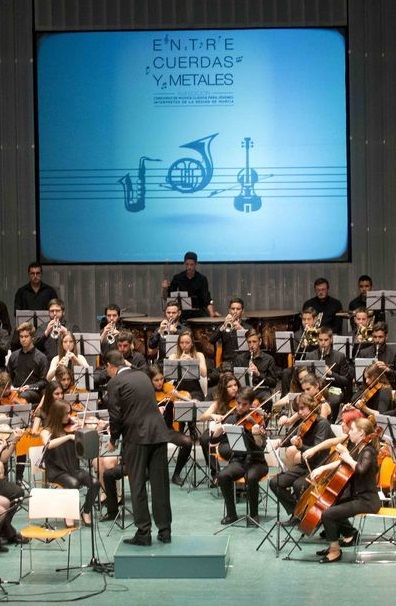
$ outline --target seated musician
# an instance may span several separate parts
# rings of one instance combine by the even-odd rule
[[[245,306],[243,300],[238,297],[234,297],[228,304],[228,311],[223,324],[216,329],[209,339],[212,344],[214,344],[220,341],[222,349],[221,358],[223,362],[233,362],[238,354],[238,343],[237,330],[243,330],[247,331],[252,328],[246,321],[242,319],[244,306]]]
[[[21,396],[17,390],[12,388],[12,384],[11,377],[8,372],[4,371],[5,372],[0,372],[0,404],[8,405],[17,404],[26,404],[27,400]]]
[[[361,275],[358,280],[359,295],[355,299],[351,300],[348,306],[348,310],[351,312],[356,312],[357,309],[362,308],[366,309],[367,301],[367,293],[371,291],[373,287],[373,282],[371,277],[367,275]],[[373,310],[375,322],[384,321],[384,314],[379,310]],[[351,315],[350,322],[352,330],[356,329],[355,328],[355,315]]]
[[[11,502],[24,496],[24,491],[18,484],[7,479],[5,471],[5,467],[9,459],[12,455],[15,449],[15,445],[20,438],[23,432],[20,428],[12,430],[7,424],[0,426],[0,498],[6,499]],[[0,546],[3,540],[10,544],[28,543],[28,539],[23,538],[17,531],[12,524],[12,520],[17,510],[16,506],[10,509],[6,512],[0,525]]]
[[[149,340],[149,348],[154,350],[158,348],[158,361],[161,362],[166,356],[166,335],[177,335],[187,328],[180,322],[181,312],[181,308],[179,302],[171,298],[166,304],[165,312],[165,316],[160,325],[152,334]]]
[[[76,455],[74,442],[76,426],[71,425],[70,413],[71,409],[70,404],[62,400],[57,400],[50,406],[45,422],[45,426],[40,433],[45,447],[44,460],[49,481],[59,483],[65,488],[79,488],[84,485],[88,488],[83,507],[82,518],[84,525],[90,526],[92,522],[91,517],[91,509],[99,490],[99,482],[91,477],[87,470],[80,469],[80,462]]]
[[[199,368],[200,378],[206,379],[207,375],[207,370],[205,357],[202,353],[197,351],[193,340],[193,336],[191,332],[186,330],[179,334],[177,342],[177,351],[169,356],[169,360],[193,360],[199,363]],[[183,378],[179,386],[183,390],[188,391],[193,399],[204,400],[204,394],[199,379]]]
[[[351,470],[351,478],[334,505],[324,510],[321,517],[321,522],[324,527],[326,538],[329,542],[329,548],[317,552],[317,555],[321,556],[320,563],[332,563],[340,560],[342,556],[341,546],[346,547],[356,544],[357,532],[348,520],[357,514],[370,513],[376,513],[382,506],[378,495],[377,478],[378,466],[377,462],[378,442],[372,422],[367,419],[359,418],[352,421],[348,434],[349,438],[348,443],[337,443],[336,450],[339,455],[336,460],[315,468],[310,475],[311,482],[317,482],[325,472],[336,471],[342,462]]]
[[[64,316],[65,306],[63,301],[59,299],[53,299],[48,303],[48,308],[50,320],[46,326],[44,325],[38,327],[34,341],[36,347],[46,355],[49,363],[58,353],[59,346],[58,344],[61,337],[65,335],[68,330],[66,326],[66,322]]]
[[[1,331],[0,346],[0,371],[5,368],[5,359],[7,355],[10,346],[11,336],[11,325],[7,307],[3,301],[0,301],[0,327]]]
[[[88,363],[85,357],[81,354],[77,354],[77,344],[74,335],[70,332],[66,331],[59,337],[58,350],[58,354],[51,361],[47,376],[48,382],[54,378],[58,366],[62,366],[72,368],[75,366],[80,366],[84,368],[88,368]]]
[[[77,388],[74,383],[74,375],[72,370],[68,367],[62,365],[58,365],[56,370],[55,375],[53,380],[61,385],[63,390],[63,394],[69,394],[85,392],[86,390],[82,388]],[[56,399],[62,399],[61,397]]]
[[[262,340],[260,335],[253,329],[246,332],[246,338],[249,350],[241,353],[237,356],[234,363],[234,367],[246,367],[247,371],[246,375],[251,387],[255,388],[256,396],[261,400],[269,397],[271,393],[271,389],[275,387],[277,382],[277,378],[275,362],[273,357],[261,350],[261,346]]]
[[[46,310],[50,301],[57,298],[57,294],[54,288],[42,282],[42,267],[40,263],[34,262],[29,264],[28,269],[29,282],[18,289],[15,295],[14,306],[15,311],[18,310]]]
[[[35,410],[32,429],[32,435],[39,435],[44,425],[45,426],[49,411],[55,401],[63,399],[64,393],[62,385],[55,380],[48,383],[40,402]]]
[[[318,340],[319,346],[317,350],[306,354],[307,366],[309,366],[308,360],[324,360],[326,364],[326,379],[331,380],[331,390],[332,396],[330,402],[332,409],[332,420],[334,421],[337,417],[340,403],[348,400],[352,392],[352,373],[346,357],[344,353],[333,350],[333,333],[331,329],[326,327],[319,328]]]
[[[173,277],[170,283],[166,279],[162,281],[163,298],[170,297],[172,292],[187,292],[191,299],[192,305],[192,310],[182,310],[182,321],[192,318],[209,316],[214,317],[219,314],[216,311],[209,290],[208,281],[206,277],[196,270],[198,257],[195,252],[190,251],[185,253],[184,258],[184,262],[185,270]]]
[[[183,433],[184,423],[179,423],[179,431],[174,431],[174,401],[181,400],[190,399],[190,393],[183,391],[179,391],[170,383],[166,383],[163,374],[158,366],[152,365],[149,369],[149,375],[154,388],[159,409],[169,430],[169,442],[179,447],[179,450],[173,475],[171,479],[172,483],[181,486],[185,483],[181,477],[181,473],[189,458],[192,447],[192,442],[190,438]]]
[[[296,412],[297,410],[294,404],[296,399],[294,395],[302,393],[302,388],[301,383],[303,378],[309,374],[308,368],[305,366],[296,366],[291,369],[292,371],[289,391],[273,404],[272,411],[276,413],[286,409],[286,414],[292,411]],[[281,417],[283,420],[282,424],[287,424],[285,417]],[[280,420],[278,419],[278,425]]]
[[[318,345],[318,330],[321,322],[321,318],[313,307],[308,307],[303,309],[301,315],[302,327],[294,333],[294,360],[302,360],[306,358],[306,353],[317,349]],[[290,385],[293,372],[293,367],[283,369],[281,377],[281,394],[283,398],[290,390]]]
[[[306,394],[302,394],[298,400],[298,411],[301,421],[297,429],[292,429],[287,438],[282,441],[281,445],[286,446],[293,445],[303,454],[307,449],[312,447],[333,436],[329,421],[315,412],[318,405],[314,398]],[[271,489],[278,498],[281,504],[289,515],[290,519],[283,523],[284,526],[293,526],[299,524],[299,519],[293,516],[294,509],[301,494],[306,486],[305,479],[308,473],[308,469],[304,463],[300,462],[284,472],[280,472],[276,477],[271,478],[269,484]],[[315,467],[322,463],[326,456],[325,452],[315,456],[312,460],[312,467]]]
[[[336,315],[338,313],[342,311],[342,305],[340,301],[334,298],[329,295],[330,286],[328,280],[325,278],[317,278],[314,283],[315,297],[308,300],[302,305],[303,309],[310,307],[312,307],[319,313],[323,313],[322,318],[321,325],[332,329],[335,334],[341,334],[342,330],[342,318]]]
[[[115,304],[109,304],[105,309],[105,315],[100,324],[100,344],[102,357],[109,351],[116,348],[115,339],[122,327],[122,323],[120,317],[121,311],[119,306]]]
[[[357,308],[354,314],[354,326],[353,343],[352,358],[361,357],[364,350],[372,345],[373,341],[372,333],[373,331],[373,317],[370,317],[368,311],[364,308]]]
[[[236,397],[240,389],[240,383],[231,372],[226,372],[221,376],[214,401],[200,417],[198,421],[205,422],[220,422],[226,414],[236,407]],[[207,466],[210,470],[212,479],[214,482],[218,469],[217,460],[210,451],[212,430],[208,428],[200,435],[200,442]],[[222,458],[228,460],[231,454],[228,446],[228,442],[225,435],[222,439],[216,441],[219,443],[219,453]],[[225,448],[220,448],[220,446],[225,446]]]
[[[26,322],[19,325],[16,330],[19,336],[21,348],[13,352],[9,359],[7,369],[11,377],[13,387],[17,388],[21,395],[29,402],[35,404],[39,402],[42,390],[46,387],[46,376],[48,368],[48,362],[46,356],[35,347],[33,341],[35,330],[32,324]]]
[[[125,365],[134,369],[138,369],[146,372],[148,371],[146,360],[142,354],[134,350],[134,339],[132,333],[129,331],[123,329],[119,331],[116,337],[116,343],[118,351],[122,354],[125,362]]]
[[[0,495],[0,537],[1,535],[1,529],[7,512],[11,506],[11,502],[7,498]],[[0,553],[6,553],[9,551],[8,549],[3,543],[0,538]],[[2,472],[1,469],[1,463],[0,465],[0,476]]]
[[[231,453],[230,462],[218,473],[217,480],[225,501],[226,514],[220,522],[225,525],[235,522],[238,518],[235,503],[233,482],[238,479],[244,477],[246,482],[247,496],[249,503],[249,515],[255,522],[259,522],[258,508],[259,486],[260,479],[268,473],[268,466],[264,457],[264,450],[266,441],[264,425],[250,421],[251,427],[244,425],[243,436],[246,452],[239,452],[235,450]],[[237,396],[237,402],[235,412],[227,418],[227,424],[236,424],[248,416],[256,396],[255,392],[250,388],[244,388]],[[220,440],[224,431],[222,426],[219,422],[215,427],[213,434],[213,441]]]
[[[396,349],[387,343],[388,335],[388,325],[384,322],[379,322],[374,324],[372,333],[373,343],[368,347],[363,350],[360,357],[365,358],[372,358],[377,360],[380,364],[382,368],[388,367],[386,373],[389,381],[394,389],[396,386]]]
[[[354,397],[353,406],[358,408],[366,414],[373,414],[376,416],[379,414],[394,416],[394,408],[393,393],[385,370],[381,364],[377,362],[369,366],[365,369],[363,374],[364,380],[364,387]],[[351,408],[348,404],[345,408]]]

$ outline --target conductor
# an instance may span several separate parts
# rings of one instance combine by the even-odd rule
[[[122,435],[122,452],[129,479],[136,532],[132,538],[124,539],[124,543],[143,546],[151,545],[151,520],[146,489],[147,476],[151,485],[153,518],[158,529],[157,539],[164,543],[171,543],[171,514],[167,452],[168,430],[156,404],[154,389],[149,378],[144,372],[127,367],[121,352],[111,350],[105,356],[106,370],[110,379],[108,386],[110,426],[110,450],[115,450],[118,439]]]

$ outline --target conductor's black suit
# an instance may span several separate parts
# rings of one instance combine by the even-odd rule
[[[149,378],[144,372],[126,367],[120,367],[117,373],[108,384],[111,443],[115,444],[121,434],[123,439],[122,451],[129,478],[134,516],[138,535],[143,538],[151,536],[151,523],[146,488],[147,475],[151,485],[153,517],[160,534],[171,532],[171,515],[167,453],[168,430],[156,404],[154,389]]]

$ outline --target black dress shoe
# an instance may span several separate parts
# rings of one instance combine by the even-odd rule
[[[324,556],[328,555],[329,551],[329,548],[325,548],[327,549],[320,550],[316,552],[316,555],[320,556]]]
[[[151,535],[146,536],[144,535],[135,535],[135,536],[129,539],[125,539],[122,541],[126,544],[133,545],[145,546],[149,546],[152,544]]]
[[[172,483],[178,486],[182,487],[184,483],[183,479],[178,474],[174,474],[171,479]]]
[[[292,515],[289,519],[280,523],[281,526],[284,527],[292,527],[296,526],[300,523],[300,519],[295,516]]]
[[[117,516],[117,512],[113,513],[108,512],[108,513],[102,516],[99,521],[102,522],[113,521]]]
[[[29,543],[29,539],[25,537],[23,537],[19,532],[12,537],[8,538],[7,542],[9,543],[7,544],[25,544]]]
[[[230,516],[226,515],[221,521],[222,526],[223,525],[227,525],[232,523],[238,520],[238,517],[236,516]]]
[[[340,551],[337,557],[333,559],[329,559],[328,555],[326,555],[318,561],[320,562],[318,563],[325,564],[332,563],[340,561],[342,557],[342,551]]]
[[[168,532],[162,532],[157,534],[157,540],[165,544],[170,543],[171,543],[171,534]]]

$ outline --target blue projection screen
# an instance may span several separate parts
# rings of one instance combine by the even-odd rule
[[[41,261],[51,263],[110,262],[179,262],[186,250],[197,250],[201,261],[211,262],[347,260],[349,251],[345,39],[341,31],[330,29],[256,29],[250,30],[79,32],[40,35],[37,44],[37,85],[39,168],[39,203],[38,222]]]

